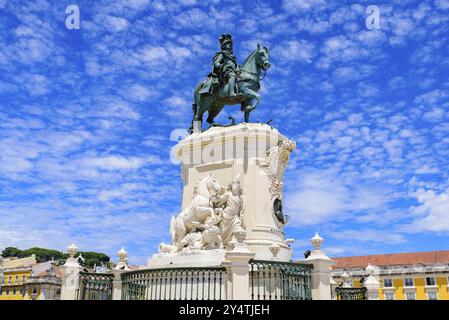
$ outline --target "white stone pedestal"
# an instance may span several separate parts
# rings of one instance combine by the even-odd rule
[[[321,244],[325,241],[316,233],[314,237],[311,240],[312,244],[314,248],[308,258],[302,262],[313,264],[313,269],[311,275],[311,282],[312,300],[332,300],[331,287],[331,266],[336,263],[328,257],[321,248]]]
[[[377,266],[373,266],[369,264],[365,269],[368,276],[365,281],[364,284],[367,290],[367,299],[370,300],[379,300],[379,290],[381,286],[380,284],[379,277],[379,269]]]
[[[77,295],[80,287],[79,278],[79,274],[84,268],[78,263],[78,259],[75,256],[78,250],[78,248],[75,244],[71,244],[67,249],[69,257],[66,262],[63,266],[63,272],[61,288],[61,300],[77,300]]]
[[[255,254],[249,251],[247,245],[242,243],[235,243],[233,250],[226,252],[226,259],[229,265],[230,271],[232,289],[230,290],[228,299],[237,300],[250,300],[249,281],[249,261],[253,258]]]
[[[181,172],[183,183],[183,193],[182,210],[189,206],[193,196],[195,185],[200,178],[208,174],[213,174],[222,186],[227,186],[238,174],[245,201],[245,206],[243,218],[243,226],[246,230],[247,234],[245,241],[248,245],[249,251],[255,253],[255,259],[267,260],[290,261],[292,252],[285,240],[283,230],[286,218],[274,211],[282,202],[282,182],[285,169],[291,152],[295,147],[294,143],[279,133],[277,129],[265,124],[243,123],[232,127],[215,127],[201,133],[193,133],[180,142],[174,149],[174,154],[181,162]]]
[[[155,254],[148,260],[147,265],[150,268],[162,268],[185,267],[213,267],[220,266],[225,260],[225,251],[222,249],[218,249],[214,250],[194,250],[186,252],[166,253],[161,253]]]
[[[78,291],[80,287],[79,280],[79,274],[83,269],[83,267],[79,265],[75,258],[68,258],[67,261],[63,267],[63,272],[61,292],[61,300],[77,300]]]

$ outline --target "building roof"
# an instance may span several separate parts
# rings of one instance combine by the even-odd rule
[[[3,263],[3,268],[6,269],[18,268],[29,267],[36,264],[37,262],[35,258],[35,255],[31,255],[33,256],[17,259],[11,259],[7,260],[5,259]]]
[[[353,268],[364,268],[369,264],[379,266],[405,265],[428,264],[440,264],[449,263],[449,250],[444,251],[417,252],[409,253],[383,254],[360,256],[345,257],[331,258],[337,263],[331,267],[334,269]]]

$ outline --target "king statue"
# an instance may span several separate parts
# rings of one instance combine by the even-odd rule
[[[229,93],[229,97],[233,97],[236,96],[235,90],[235,86],[236,76],[240,73],[236,58],[233,52],[233,45],[232,38],[231,34],[222,34],[219,40],[221,45],[221,51],[216,53],[213,59],[213,72],[209,75],[212,77],[218,77],[220,84],[224,85],[228,82]]]
[[[208,114],[207,122],[212,126],[228,126],[236,124],[234,120],[231,116],[231,124],[227,125],[222,125],[215,123],[214,119],[221,111],[225,105],[231,105],[240,104],[241,109],[244,113],[245,122],[249,122],[249,113],[255,109],[260,99],[258,92],[260,88],[260,82],[270,66],[269,53],[268,48],[258,46],[246,59],[242,66],[239,65],[233,51],[233,42],[232,35],[228,33],[223,33],[219,38],[221,50],[215,54],[212,63],[212,71],[205,80],[201,81],[196,87],[194,93],[193,113],[194,113],[190,132],[202,132],[202,116],[207,110]]]

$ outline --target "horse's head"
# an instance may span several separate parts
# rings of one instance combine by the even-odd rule
[[[217,194],[221,192],[222,188],[215,177],[216,176],[210,175],[207,180],[207,187],[209,191],[213,194]]]
[[[258,45],[257,43],[257,60],[256,62],[259,67],[265,71],[266,71],[270,68],[271,64],[269,58],[269,51],[267,47],[260,47],[259,43]]]
[[[218,194],[222,191],[222,187],[221,186],[213,175],[207,175],[203,177],[202,177],[198,183],[196,187],[195,193],[198,194],[205,196],[212,194]]]

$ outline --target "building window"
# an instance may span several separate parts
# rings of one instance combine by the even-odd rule
[[[20,288],[20,295],[23,295],[24,291],[24,289],[22,288]]]
[[[12,282],[12,276],[9,276],[8,283],[9,284],[13,283]]]
[[[393,287],[392,283],[392,279],[384,279],[384,287]]]
[[[435,286],[435,278],[433,277],[426,277],[426,285],[429,286]]]
[[[37,287],[33,287],[32,292],[32,294],[37,294]]]
[[[26,279],[26,277],[24,274],[22,277],[22,283],[25,283]]]
[[[409,300],[416,300],[416,297],[415,292],[406,292],[406,299]]]
[[[413,282],[413,278],[405,278],[404,281],[404,286],[407,287],[412,287],[414,286]]]
[[[3,293],[3,289],[0,285],[0,297]]]
[[[16,288],[13,288],[13,290],[12,295],[16,295],[17,291]]]
[[[394,300],[394,292],[386,292],[385,295],[385,300]]]
[[[6,295],[9,295],[10,289],[8,287],[6,290]]]
[[[15,276],[15,284],[18,284],[19,278],[19,276]]]
[[[436,291],[429,291],[427,292],[428,300],[438,300],[437,293]]]

